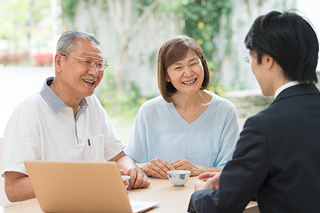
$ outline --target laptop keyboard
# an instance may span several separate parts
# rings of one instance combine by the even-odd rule
[[[146,205],[146,202],[144,201],[130,201],[130,202],[132,209],[132,210],[139,209]]]
[[[130,202],[133,212],[142,212],[147,210],[159,204],[159,202],[145,201],[130,201]]]

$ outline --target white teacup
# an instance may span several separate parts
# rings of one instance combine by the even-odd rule
[[[167,172],[169,179],[174,185],[175,186],[183,186],[188,182],[191,172],[187,170],[172,170]]]
[[[123,180],[127,180],[128,182],[129,183],[130,183],[130,178],[132,177],[125,175],[123,175],[121,176]],[[127,185],[125,185],[126,189],[128,188],[129,184]]]

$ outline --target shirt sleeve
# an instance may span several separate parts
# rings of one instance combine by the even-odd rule
[[[139,163],[143,163],[147,162],[147,155],[146,126],[146,120],[144,117],[145,111],[145,107],[141,107],[136,117],[132,132],[131,133],[128,141],[128,145],[126,149],[125,148],[125,153],[132,158],[135,162]]]
[[[227,115],[225,121],[223,131],[221,132],[222,138],[221,136],[220,147],[220,151],[217,157],[216,164],[221,170],[223,169],[228,161],[232,159],[232,156],[234,152],[237,141],[239,138],[239,128],[237,115],[235,107],[232,105],[230,105],[228,114]],[[227,109],[227,107],[224,108]]]
[[[2,174],[7,171],[13,171],[22,173],[27,174],[24,164],[24,161],[29,160],[40,160],[41,158],[40,149],[41,151],[40,142],[39,125],[37,121],[37,117],[30,111],[25,110],[21,104],[15,110],[10,117],[7,124],[4,134],[4,147],[3,166],[3,170]]]

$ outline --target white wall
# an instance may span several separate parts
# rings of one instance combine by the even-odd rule
[[[26,98],[32,94],[39,92],[46,78],[54,75],[54,70],[50,67],[2,67],[0,66],[0,121],[0,138],[2,138],[7,121],[11,114],[18,104],[22,102]]]

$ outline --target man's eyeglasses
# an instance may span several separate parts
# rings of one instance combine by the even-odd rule
[[[60,55],[71,58],[75,59],[81,63],[82,65],[87,67],[88,68],[94,67],[92,66],[95,65],[96,70],[101,71],[103,71],[109,66],[106,61],[105,61],[100,58],[95,57],[91,56],[80,57],[76,57],[63,54],[60,53]]]
[[[252,60],[252,57],[250,55],[244,58],[244,59],[247,64],[251,64]]]

